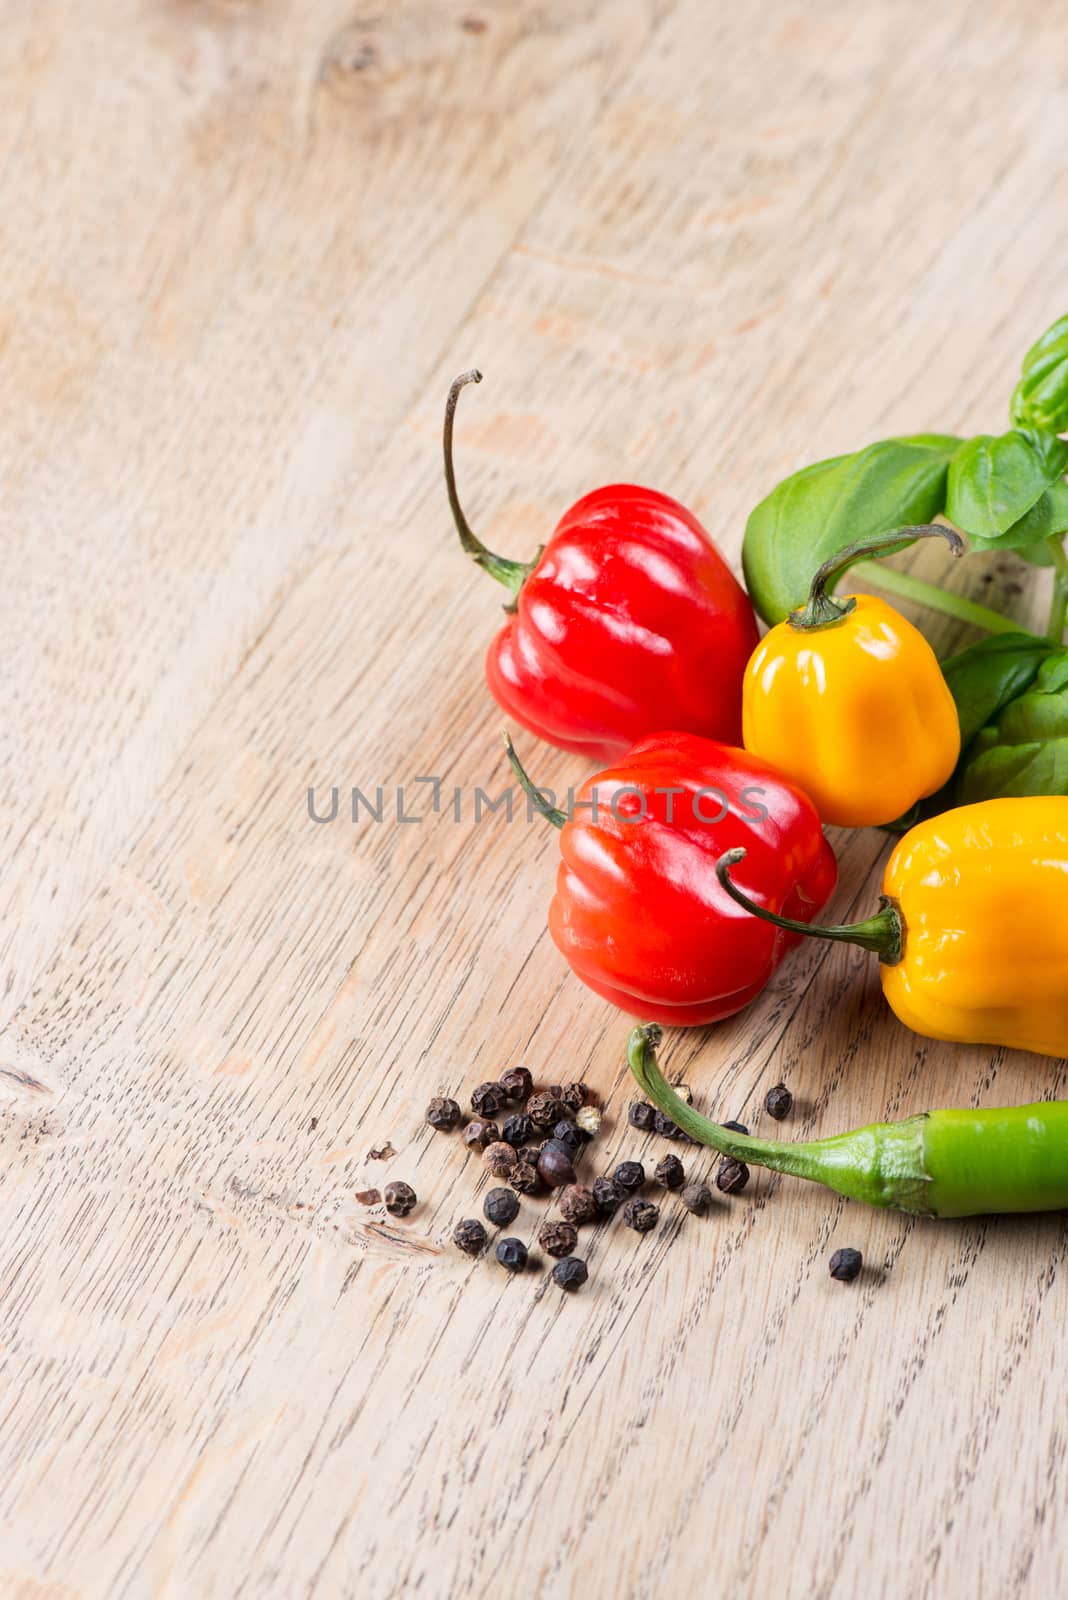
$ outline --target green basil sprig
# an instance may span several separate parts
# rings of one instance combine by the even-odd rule
[[[1013,394],[1010,409],[1012,422],[1019,426],[1030,426],[1057,434],[1068,432],[1068,314],[1058,319],[1027,352],[1022,363],[1022,375]]]
[[[955,788],[958,803],[969,803],[997,797],[1068,794],[1068,652],[1058,651],[1042,663],[1031,687],[1005,705],[992,723],[980,729],[961,766]]]
[[[1014,429],[1000,436],[980,435],[962,443],[949,462],[945,507],[946,519],[967,534],[977,548],[1027,546],[1047,536],[1040,527],[1052,519],[1053,500],[1046,501],[1033,520],[1028,517],[1068,470],[1068,444],[1053,434],[1035,429]]]
[[[949,435],[925,434],[878,442],[852,454],[821,461],[786,478],[755,508],[748,519],[743,548],[744,577],[755,608],[767,623],[777,623],[805,600],[814,573],[822,563],[855,541],[902,526],[928,523],[944,508],[947,466],[961,441]]]
[[[971,742],[985,725],[994,722],[1005,707],[1030,688],[1043,664],[1058,651],[1058,647],[1047,639],[1020,631],[982,640],[958,653],[942,663],[943,674],[955,700],[960,724],[962,749],[966,755]]]

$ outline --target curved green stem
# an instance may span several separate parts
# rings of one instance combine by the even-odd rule
[[[920,578],[874,562],[859,562],[852,570],[853,577],[861,583],[944,614],[964,623],[995,633],[1019,632],[1020,624],[1009,617],[979,603],[942,589]]]
[[[453,458],[453,437],[455,410],[460,392],[469,383],[480,383],[483,375],[475,368],[456,377],[452,384],[447,398],[443,432],[444,461],[446,485],[449,502],[462,547],[481,567],[509,590],[511,599],[505,610],[511,612],[515,610],[520,589],[540,556],[540,548],[533,562],[523,563],[500,557],[487,549],[470,528],[460,503],[456,486]]]
[[[633,1028],[627,1047],[628,1066],[645,1095],[691,1138],[729,1157],[826,1185],[834,1191],[870,1205],[929,1215],[936,1214],[930,1195],[931,1180],[926,1165],[924,1134],[928,1119],[925,1114],[892,1124],[877,1124],[820,1140],[794,1143],[764,1140],[731,1131],[701,1115],[672,1090],[660,1071],[654,1055],[663,1033],[655,1023]]]
[[[880,910],[870,918],[850,925],[819,926],[777,914],[759,905],[735,885],[729,874],[729,868],[745,858],[746,852],[740,847],[726,852],[716,863],[716,874],[723,888],[737,904],[763,920],[787,931],[829,940],[853,944],[877,954],[882,964],[895,965],[901,961],[904,951],[905,927],[901,912],[894,901],[884,896],[880,897]]]
[[[1068,601],[1068,557],[1065,552],[1063,537],[1051,536],[1045,542],[1050,554],[1054,575],[1053,589],[1046,636],[1057,645],[1063,642]]]
[[[954,529],[939,524],[927,524],[903,527],[864,537],[834,554],[818,570],[813,579],[806,604],[791,613],[787,619],[792,627],[802,631],[811,631],[837,625],[855,608],[855,598],[836,599],[829,591],[850,566],[863,556],[884,556],[900,551],[919,539],[940,537],[945,540],[954,556],[958,557],[964,553],[964,542]]]
[[[561,829],[567,819],[566,813],[559,809],[548,804],[541,792],[530,778],[520,762],[509,734],[505,729],[503,737],[507,758],[523,790],[532,806],[544,816],[556,829]]]

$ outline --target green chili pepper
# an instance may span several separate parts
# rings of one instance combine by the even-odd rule
[[[794,1143],[765,1140],[733,1132],[699,1114],[669,1087],[654,1058],[663,1031],[653,1023],[634,1028],[628,1042],[628,1064],[646,1096],[687,1134],[727,1156],[821,1183],[841,1194],[874,1206],[941,1218],[1068,1209],[1068,1102],[1049,1102],[992,1110],[936,1110],[895,1123],[878,1123],[825,1139]]]

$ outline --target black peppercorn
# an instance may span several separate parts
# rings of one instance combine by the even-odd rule
[[[598,1208],[592,1189],[583,1184],[569,1184],[561,1190],[558,1197],[560,1212],[564,1219],[575,1224],[581,1224],[595,1219],[598,1213]]]
[[[498,1141],[500,1136],[496,1123],[477,1117],[467,1123],[463,1131],[463,1138],[466,1145],[473,1149],[485,1149],[488,1145]]]
[[[526,1246],[522,1241],[516,1238],[509,1237],[501,1240],[496,1247],[496,1259],[508,1272],[519,1272],[526,1268],[528,1260],[528,1254]]]
[[[709,1186],[701,1181],[687,1185],[682,1191],[681,1199],[686,1208],[695,1215],[704,1215],[710,1210],[713,1198]]]
[[[589,1098],[589,1093],[585,1084],[576,1081],[564,1085],[560,1095],[563,1102],[572,1112],[576,1112],[586,1104]]]
[[[497,1177],[507,1177],[517,1161],[516,1153],[512,1145],[502,1140],[497,1140],[486,1147],[483,1157],[483,1161],[489,1170]]]
[[[559,1098],[550,1091],[533,1095],[527,1102],[527,1112],[536,1127],[548,1130],[564,1117],[567,1109]]]
[[[588,1140],[588,1136],[583,1133],[574,1122],[564,1120],[556,1124],[552,1131],[552,1139],[564,1145],[568,1150],[573,1160],[577,1157]]]
[[[675,1122],[670,1119],[662,1111],[656,1110],[654,1114],[654,1130],[658,1135],[671,1139],[677,1139],[682,1137],[682,1131]]]
[[[532,1094],[533,1084],[531,1074],[526,1068],[517,1067],[508,1070],[501,1075],[500,1085],[509,1100],[513,1102],[523,1102]]]
[[[476,1114],[489,1119],[495,1118],[505,1107],[508,1097],[501,1084],[496,1081],[487,1081],[477,1086],[471,1093],[471,1107]]]
[[[580,1258],[571,1256],[558,1261],[552,1270],[551,1276],[554,1283],[563,1290],[573,1292],[585,1284],[588,1278],[588,1270],[585,1262]]]
[[[630,1193],[639,1189],[645,1183],[645,1171],[641,1162],[635,1161],[625,1161],[617,1166],[612,1175],[613,1181],[626,1192]]]
[[[392,1181],[385,1186],[383,1197],[386,1209],[391,1215],[405,1217],[412,1211],[417,1202],[417,1196],[413,1188],[404,1181]]]
[[[673,1190],[681,1188],[685,1180],[685,1173],[683,1165],[679,1158],[673,1155],[668,1155],[659,1162],[654,1170],[654,1181],[660,1186],[666,1189]]]
[[[457,1224],[453,1233],[453,1241],[462,1252],[474,1256],[479,1255],[485,1247],[487,1240],[486,1230],[481,1222],[476,1219],[464,1219]]]
[[[522,1194],[535,1194],[541,1186],[541,1180],[535,1162],[526,1158],[525,1151],[507,1177],[507,1181],[513,1189]]]
[[[653,1106],[647,1102],[641,1101],[631,1101],[628,1112],[628,1121],[631,1126],[643,1132],[650,1132],[654,1129],[656,1113]]]
[[[610,1177],[603,1176],[596,1179],[592,1187],[592,1192],[599,1214],[605,1216],[612,1215],[626,1199],[627,1193],[624,1187]]]
[[[513,1189],[501,1187],[489,1191],[486,1195],[483,1204],[483,1212],[488,1221],[497,1227],[507,1226],[515,1219],[520,1209],[520,1203],[518,1195]]]
[[[435,1097],[429,1102],[426,1112],[426,1121],[434,1128],[440,1131],[448,1131],[457,1126],[462,1118],[461,1108],[455,1100],[445,1097]]]
[[[726,1194],[734,1194],[742,1191],[749,1181],[750,1171],[746,1163],[726,1156],[720,1163],[715,1174],[716,1187]]]
[[[747,1136],[749,1135],[749,1130],[747,1126],[737,1121],[728,1121],[721,1124],[725,1129]]]
[[[575,1182],[575,1175],[571,1154],[566,1145],[556,1139],[548,1141],[539,1155],[537,1169],[540,1176],[551,1187],[562,1187]]]
[[[768,1114],[777,1121],[781,1121],[787,1117],[792,1109],[793,1103],[793,1097],[791,1092],[784,1084],[779,1083],[768,1091],[765,1101],[765,1107]]]
[[[577,1229],[568,1221],[547,1221],[541,1228],[538,1238],[539,1245],[548,1255],[559,1258],[570,1255],[575,1248],[578,1238]]]
[[[829,1269],[831,1277],[837,1281],[850,1282],[857,1278],[863,1266],[863,1257],[861,1252],[852,1248],[842,1248],[835,1251],[830,1258]]]
[[[512,1146],[517,1148],[529,1142],[534,1137],[535,1129],[530,1117],[525,1113],[514,1113],[505,1119],[501,1127],[501,1138]]]
[[[639,1198],[629,1199],[623,1209],[623,1220],[628,1226],[641,1233],[647,1232],[656,1226],[659,1219],[659,1208],[655,1203]]]

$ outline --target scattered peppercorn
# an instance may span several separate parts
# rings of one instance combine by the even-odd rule
[[[655,1227],[659,1219],[659,1209],[656,1204],[639,1197],[628,1200],[623,1209],[623,1220],[628,1226],[641,1233],[647,1232]]]
[[[540,1246],[548,1255],[558,1258],[570,1255],[575,1248],[578,1238],[577,1228],[568,1221],[546,1221],[540,1230],[538,1240]]]
[[[586,1085],[578,1081],[574,1081],[563,1086],[560,1097],[565,1105],[573,1112],[579,1111],[587,1102],[589,1098],[589,1092]]]
[[[571,1256],[558,1261],[552,1270],[551,1276],[554,1283],[564,1291],[574,1292],[588,1281],[588,1270],[585,1262],[580,1258]]]
[[[551,1187],[562,1187],[575,1182],[575,1175],[571,1154],[567,1147],[560,1141],[554,1139],[547,1142],[539,1155],[537,1169],[540,1176]]]
[[[576,1114],[575,1121],[576,1125],[586,1134],[589,1139],[593,1138],[600,1128],[603,1119],[601,1110],[591,1104],[580,1109]]]
[[[685,1173],[683,1165],[679,1158],[673,1155],[668,1155],[659,1162],[654,1171],[654,1181],[660,1186],[669,1190],[679,1189],[683,1186],[685,1179]]]
[[[517,1238],[508,1237],[498,1242],[496,1249],[496,1259],[508,1272],[520,1272],[526,1268],[528,1261],[528,1254],[526,1245]]]
[[[507,1180],[513,1189],[522,1194],[535,1194],[541,1186],[541,1182],[536,1163],[526,1158],[525,1151],[508,1176]]]
[[[715,1174],[715,1184],[723,1193],[732,1194],[741,1192],[749,1182],[750,1170],[746,1163],[727,1156],[720,1163]]]
[[[499,1131],[495,1122],[476,1117],[467,1123],[463,1131],[463,1138],[466,1145],[473,1149],[484,1149],[489,1145],[499,1140]]]
[[[497,1140],[486,1147],[483,1157],[484,1163],[495,1176],[502,1177],[507,1177],[516,1164],[517,1158],[516,1153],[512,1145],[502,1140]]]
[[[371,1188],[364,1190],[355,1192],[354,1197],[358,1203],[367,1206],[371,1206],[379,1204],[382,1198],[380,1191],[376,1188]]]
[[[416,1193],[410,1185],[402,1181],[394,1181],[387,1184],[384,1191],[384,1201],[386,1209],[391,1215],[402,1217],[409,1215],[417,1203]]]
[[[747,1136],[749,1135],[749,1130],[747,1126],[737,1121],[727,1121],[721,1125],[731,1131]]]
[[[558,1198],[560,1212],[564,1219],[575,1224],[581,1224],[595,1219],[598,1213],[598,1208],[592,1189],[582,1184],[570,1184],[561,1190]]]
[[[464,1219],[457,1224],[453,1233],[453,1241],[462,1252],[474,1256],[479,1255],[485,1247],[487,1240],[486,1230],[481,1222],[476,1219]]]
[[[502,1074],[499,1081],[501,1087],[510,1101],[521,1102],[527,1100],[532,1092],[533,1086],[532,1076],[526,1068],[516,1067],[508,1070]]]
[[[635,1161],[625,1161],[617,1166],[612,1175],[613,1181],[628,1193],[638,1190],[645,1182],[645,1171],[641,1162]]]
[[[658,1110],[654,1112],[654,1130],[658,1135],[671,1139],[677,1139],[682,1137],[682,1129],[663,1113]]]
[[[603,1176],[596,1179],[592,1187],[592,1192],[599,1214],[604,1216],[613,1215],[626,1198],[627,1191],[611,1177]]]
[[[492,1189],[486,1194],[483,1204],[483,1211],[487,1220],[494,1225],[500,1227],[509,1225],[519,1213],[520,1203],[518,1195],[510,1188],[501,1187]]]
[[[767,1113],[778,1122],[785,1119],[793,1108],[793,1097],[791,1092],[783,1083],[779,1083],[770,1089],[766,1095],[765,1106]]]
[[[373,1160],[387,1160],[393,1157],[396,1152],[390,1141],[386,1141],[382,1146],[372,1146],[368,1152],[368,1159]]]
[[[863,1257],[861,1251],[851,1248],[842,1248],[835,1251],[830,1258],[829,1269],[831,1277],[837,1281],[850,1282],[856,1279],[860,1272],[863,1264]]]
[[[559,1098],[550,1091],[533,1095],[527,1102],[527,1112],[537,1128],[550,1129],[565,1116],[567,1109]]]
[[[574,1122],[565,1120],[556,1124],[552,1131],[552,1139],[564,1145],[569,1152],[573,1160],[578,1156],[587,1141],[586,1137]]]
[[[511,1145],[517,1148],[527,1143],[534,1137],[535,1129],[530,1117],[525,1113],[514,1113],[505,1119],[501,1127],[501,1138]]]
[[[472,1109],[476,1114],[489,1119],[495,1118],[505,1107],[508,1097],[502,1085],[495,1081],[488,1081],[479,1085],[472,1091],[471,1098]]]
[[[707,1183],[697,1182],[687,1185],[682,1191],[681,1198],[683,1203],[689,1211],[696,1215],[704,1215],[710,1210],[713,1198],[711,1191]]]
[[[453,1099],[445,1097],[435,1097],[429,1102],[426,1112],[426,1120],[435,1130],[448,1131],[457,1126],[461,1120],[462,1114],[459,1104]]]
[[[631,1101],[628,1112],[628,1121],[631,1126],[643,1132],[650,1132],[654,1129],[656,1112],[653,1106],[647,1102],[641,1101]]]

